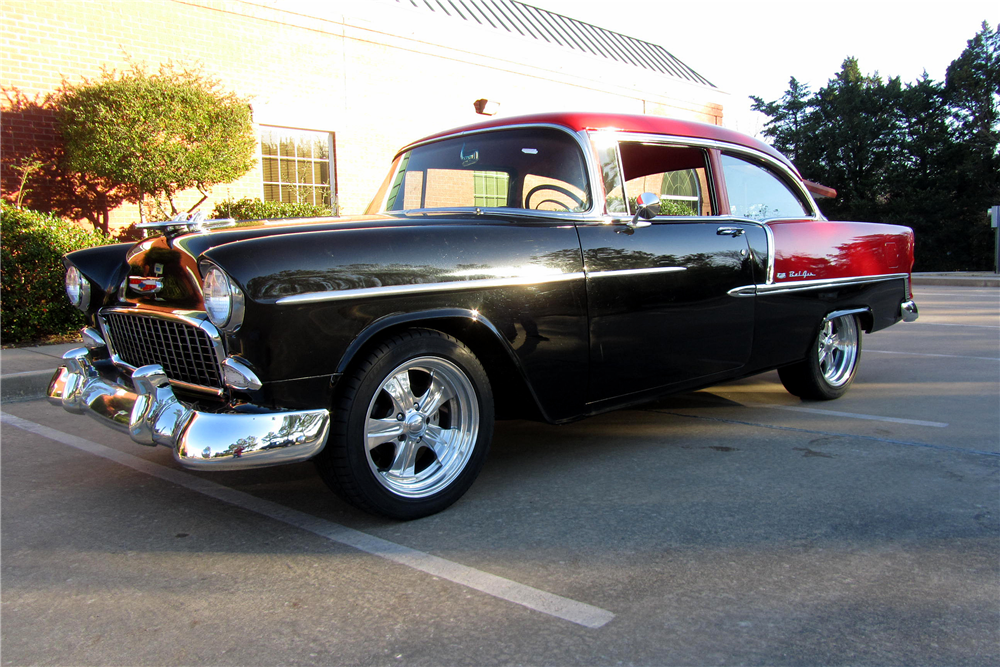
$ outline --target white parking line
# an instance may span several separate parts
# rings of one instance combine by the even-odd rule
[[[867,354],[871,353],[900,355],[909,356],[932,357],[957,358],[962,359],[993,361],[1000,361],[1000,358],[994,357],[983,357],[963,355],[955,355],[931,353],[924,353],[897,351],[892,351],[874,350],[865,348],[863,353]]]
[[[923,322],[914,322],[910,324],[916,324],[924,326],[941,326],[954,327],[977,328],[1000,329],[1000,326],[996,325],[981,325],[958,323]]]
[[[589,628],[600,628],[613,619],[615,614],[603,609],[550,593],[357,531],[198,477],[153,463],[141,458],[0,411],[1,423],[19,428],[213,498],[310,532],[330,540],[507,601]]]
[[[946,428],[950,424],[938,422],[907,419],[836,411],[822,409],[774,404],[743,403],[748,407],[753,407],[777,409],[840,417],[920,426],[938,428]]]
[[[983,289],[976,289],[964,291],[940,292],[931,292],[920,290],[918,295],[921,297],[930,295],[935,296],[973,297],[986,298],[990,298],[993,300],[1000,300],[1000,292],[992,288],[985,288]]]

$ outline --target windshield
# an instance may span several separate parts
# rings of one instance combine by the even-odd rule
[[[465,208],[507,208],[561,212],[582,212],[590,209],[592,201],[583,154],[577,142],[566,132],[549,128],[525,128],[487,132],[454,138],[419,146],[399,156],[367,213],[373,213],[420,209]]]

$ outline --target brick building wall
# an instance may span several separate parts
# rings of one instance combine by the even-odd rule
[[[0,7],[0,86],[4,90],[0,105],[0,189],[8,199],[16,194],[19,178],[14,166],[26,155],[58,144],[54,115],[44,102],[61,84],[98,76],[103,68],[122,70],[134,62],[154,70],[163,62],[196,67],[221,81],[225,88],[251,100],[256,126],[301,129],[334,134],[336,189],[343,214],[361,213],[381,182],[393,154],[402,145],[433,131],[478,121],[471,103],[481,97],[500,101],[503,115],[562,109],[589,109],[670,115],[720,124],[723,109],[710,89],[641,74],[646,86],[630,83],[626,66],[603,63],[597,58],[559,53],[555,48],[523,43],[482,30],[466,29],[457,43],[440,21],[389,2],[328,2],[318,11],[315,3],[230,0],[5,0]],[[256,168],[236,182],[215,187],[204,210],[220,199],[263,196],[262,172],[259,158]],[[139,219],[137,206],[127,203],[112,212],[112,226],[126,225]],[[186,192],[177,199],[180,206],[191,206],[201,196]]]

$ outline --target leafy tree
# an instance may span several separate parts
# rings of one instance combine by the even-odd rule
[[[142,203],[146,197],[163,198],[169,203],[171,213],[178,213],[173,197],[181,191],[196,187],[203,197],[191,210],[202,203],[213,185],[237,179],[253,167],[256,143],[247,102],[233,94],[222,91],[218,82],[195,71],[180,69],[168,64],[151,74],[137,64],[125,72],[106,71],[95,81],[85,80],[76,86],[65,82],[56,102],[60,128],[65,141],[66,166],[71,170],[105,179],[123,190],[126,200],[140,204],[140,219],[144,219]]]
[[[1000,200],[1000,29],[992,31],[986,23],[949,68],[945,83],[934,82],[925,74],[917,82],[903,85],[897,77],[883,81],[877,73],[864,76],[856,59],[847,57],[840,71],[821,89],[810,96],[807,89],[792,78],[788,90],[779,101],[767,102],[754,96],[754,109],[771,116],[763,131],[776,147],[790,156],[805,177],[837,188],[837,199],[819,201],[824,214],[833,219],[866,220],[913,226],[917,236],[917,270],[960,270],[992,267],[992,238],[984,211]]]
[[[62,166],[65,162],[64,144],[59,134],[56,118],[57,110],[52,96],[29,96],[18,88],[3,88],[4,105],[3,118],[0,128],[6,138],[18,133],[32,133],[37,141],[26,151],[15,141],[6,142],[8,149],[0,153],[0,194],[10,203],[37,211],[45,211],[77,221],[87,220],[94,228],[108,233],[109,211],[123,204],[124,196],[115,185],[95,176],[66,171]]]

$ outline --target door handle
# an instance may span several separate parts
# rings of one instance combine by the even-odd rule
[[[740,227],[730,226],[725,226],[717,228],[717,235],[724,235],[729,236],[734,238],[740,236],[744,234],[744,229]]]

